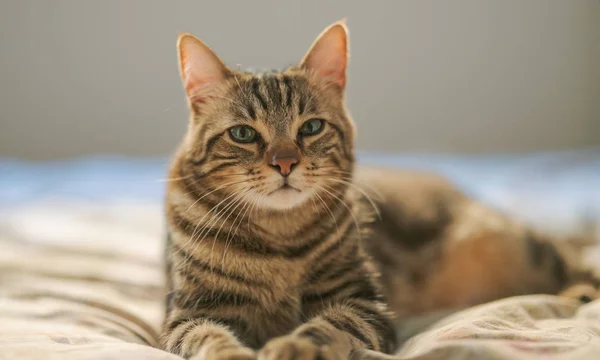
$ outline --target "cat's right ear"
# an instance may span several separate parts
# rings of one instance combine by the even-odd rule
[[[179,61],[179,68],[184,87],[187,94],[188,98],[191,103],[204,102],[211,93],[231,72],[209,47],[200,40],[190,34],[184,33],[179,35],[177,46]]]

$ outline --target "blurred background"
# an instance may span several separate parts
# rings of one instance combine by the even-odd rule
[[[496,153],[575,149],[600,145],[600,0],[537,0],[373,1],[206,1],[110,0],[96,1],[58,0],[8,0],[0,2],[0,156],[41,160],[56,159],[100,153],[143,156],[169,155],[185,131],[187,111],[177,68],[175,46],[178,31],[192,32],[210,45],[231,67],[276,68],[297,63],[319,32],[334,21],[347,16],[351,35],[351,57],[347,103],[359,128],[358,148],[389,152]]]
[[[465,0],[443,1],[417,0],[387,1],[256,1],[61,0],[0,0],[0,209],[47,201],[81,201],[93,204],[130,201],[160,204],[164,195],[164,180],[170,156],[184,133],[189,116],[178,72],[175,45],[178,32],[191,32],[206,42],[233,68],[279,68],[298,63],[317,35],[328,25],[346,16],[350,30],[351,50],[347,103],[358,126],[359,162],[439,172],[477,199],[546,228],[578,232],[593,219],[600,224],[600,0]]]

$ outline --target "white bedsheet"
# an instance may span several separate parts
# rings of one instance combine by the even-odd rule
[[[160,207],[154,203],[61,203],[31,204],[4,210],[0,213],[0,359],[178,359],[178,357],[154,348],[163,314],[163,273],[161,267],[163,221]],[[554,359],[559,360],[600,359],[600,300],[580,307],[578,303],[551,296],[527,296],[505,299],[466,310],[443,319],[427,331],[411,338],[393,358],[369,352],[363,354],[364,358],[425,359]],[[590,254],[590,260],[600,265],[600,251]]]

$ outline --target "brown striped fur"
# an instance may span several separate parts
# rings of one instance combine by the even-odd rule
[[[409,317],[441,310],[455,310],[505,297],[527,294],[556,294],[579,282],[599,286],[598,278],[581,267],[579,239],[554,239],[536,232],[508,217],[465,196],[446,180],[434,174],[395,171],[388,169],[364,168],[357,172],[355,183],[366,191],[377,204],[382,218],[374,224],[372,234],[365,243],[379,270],[385,295],[399,322]],[[576,292],[568,291],[568,296],[573,297]]]
[[[299,66],[262,74],[238,72],[227,68],[208,47],[187,33],[179,37],[180,68],[192,115],[188,131],[172,162],[166,204],[168,231],[166,263],[169,292],[162,339],[165,349],[191,359],[344,359],[360,348],[391,353],[397,344],[392,320],[439,309],[458,308],[509,295],[536,292],[556,293],[572,280],[571,267],[556,247],[469,199],[436,177],[361,170],[354,184],[354,126],[343,104],[347,55],[347,29],[341,21],[324,30]],[[279,150],[293,148],[297,157],[288,176],[274,165]],[[239,125],[250,126],[258,135],[255,141],[240,144],[229,131]],[[310,119],[323,119],[323,130],[313,135],[304,135],[300,129]],[[373,207],[381,210],[381,220],[377,220]],[[387,304],[397,313],[395,319]]]

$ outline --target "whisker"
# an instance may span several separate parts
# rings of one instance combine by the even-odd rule
[[[385,199],[383,195],[373,186],[363,183],[362,185],[369,189],[375,197],[376,196],[379,200],[383,201]],[[348,172],[331,170],[327,170],[327,172],[330,172],[336,174],[349,174]],[[348,178],[337,179],[339,180],[344,180],[349,181],[355,186],[359,188],[360,188],[355,182]],[[318,177],[331,175],[333,174],[324,174],[322,175],[315,175]]]
[[[353,187],[361,193],[369,202],[373,208],[373,209],[376,213],[379,220],[381,221],[382,219],[381,214],[375,202],[369,197],[365,191],[356,185],[351,182],[345,180],[330,178],[329,178],[325,180],[327,180],[345,184]]]
[[[224,220],[222,221],[220,226],[215,236],[215,240],[213,242],[213,249],[214,251],[214,246],[224,225],[232,214],[236,211],[239,206],[245,204],[242,200],[247,193],[251,191],[252,190],[248,189],[237,198],[235,202],[235,205],[231,207],[231,209],[228,213]],[[211,258],[210,262],[212,266],[212,253],[213,251],[211,249]],[[230,227],[230,231],[233,226],[233,222]],[[226,249],[227,247],[227,237],[226,239]],[[225,249],[224,253],[224,255],[226,251]],[[238,215],[239,217],[239,212]]]
[[[232,199],[214,214],[214,216],[205,223],[203,225],[198,232],[198,236],[200,237],[208,227],[215,223],[230,207],[238,198],[240,192],[233,192],[224,199],[218,204],[220,204],[229,199]],[[203,218],[206,217],[206,213],[200,221],[201,224]],[[212,208],[214,209],[218,207],[218,205]]]
[[[198,236],[197,236],[195,241],[196,243],[192,252],[193,254],[202,243],[208,234],[209,229],[220,219],[229,208],[233,205],[240,194],[239,191],[231,194],[225,199],[221,203],[226,200],[232,198],[230,197],[236,196],[227,203],[227,204],[210,218],[202,227],[198,232]],[[195,237],[193,233],[192,238]]]
[[[211,214],[213,210],[218,209],[219,205],[226,201],[234,195],[236,194],[234,193],[233,193],[228,196],[222,200],[206,212],[206,214],[199,220],[194,229],[191,236],[190,237],[180,248],[182,249],[186,247],[189,243],[194,243],[198,228],[202,223],[202,222],[206,217],[207,216]],[[205,226],[217,215],[213,215],[206,224],[204,224],[200,230],[200,235]],[[196,251],[197,247],[200,244],[197,244],[193,251],[193,252],[190,253],[190,257],[192,256],[191,254]],[[178,250],[172,254],[173,255],[177,254]]]
[[[339,233],[339,228],[337,224],[337,222],[333,213],[329,208],[326,203],[320,195],[316,192],[315,191],[315,196],[320,200],[324,207],[331,217],[334,222],[338,231]],[[317,187],[319,187],[318,184]]]
[[[316,205],[315,200],[314,201],[313,197],[309,197],[310,200],[314,209],[315,209],[315,213],[318,213],[319,211],[319,210]]]
[[[210,255],[209,265],[212,269],[212,257],[218,236],[222,228],[222,227],[229,217],[233,212],[246,193],[250,191],[250,189],[246,189],[248,190],[243,190],[244,192],[237,193],[236,198],[232,201],[223,209],[222,214],[213,222],[214,226],[225,214],[227,212],[227,216],[226,217],[221,224],[217,233],[214,237]],[[206,233],[203,238],[208,234],[208,229]],[[226,210],[231,209],[228,213]]]
[[[233,236],[231,236],[231,232],[241,214],[246,214],[245,213],[250,205],[250,201],[246,201],[243,206],[234,219],[230,227],[225,240],[225,246],[222,257],[221,263],[221,267],[224,268],[225,266],[225,260],[228,249],[230,244],[230,240],[233,241],[237,232],[238,231],[234,232]],[[242,216],[242,221],[243,219],[243,215]],[[239,229],[239,224],[238,227]]]
[[[336,199],[343,205],[348,209],[352,216],[356,226],[358,233],[361,234],[359,223],[356,217],[354,211],[346,204],[347,203],[334,194],[323,187],[319,185],[316,186]]]
[[[253,202],[252,207],[248,215],[247,228],[249,232],[250,230],[250,218],[253,211],[254,211],[260,200],[260,197],[265,193],[257,190],[258,196],[256,196]]]
[[[193,242],[198,228],[202,223],[202,222],[214,209],[219,208],[217,207],[232,196],[228,196],[212,207],[210,208],[198,222],[195,227],[190,237],[181,247],[181,249],[182,249],[187,246],[190,242]],[[197,202],[201,200],[201,198],[197,200],[186,210],[186,212],[194,206]],[[221,188],[224,187],[229,186],[234,184],[232,183],[228,184],[224,184]],[[203,197],[208,195],[213,192],[219,189],[219,188],[218,188],[214,190],[203,196]],[[179,250],[172,253],[171,256],[176,255],[180,250]]]
[[[243,215],[242,216],[234,232],[233,236],[231,236],[231,242],[234,239],[240,226],[243,221],[243,219],[250,207],[252,197],[250,200],[246,201],[244,206],[238,214],[234,220],[229,230],[228,234],[226,238],[226,245],[223,253],[222,262],[222,267],[226,266],[225,265],[225,259],[230,242],[230,237],[231,231],[235,225],[236,222],[241,213]],[[253,196],[256,197],[261,195],[257,193]]]
[[[215,189],[207,193],[200,197],[195,201],[190,206],[186,211],[187,212],[200,201],[207,196],[211,194],[228,186],[233,185],[240,183],[245,182],[245,180],[238,180],[240,181],[236,181],[224,184],[219,186]]]
[[[154,180],[157,182],[165,182],[178,181],[182,180],[187,179],[194,176],[194,174],[190,174],[190,175],[174,178],[167,178]]]
[[[235,176],[246,175],[248,174],[245,172],[243,173],[226,174],[220,175],[214,175],[215,178],[223,179],[225,180],[229,177]],[[195,185],[199,183],[201,179],[194,179],[191,183],[190,185]],[[184,193],[184,195],[188,195],[193,193],[195,191],[191,191]],[[185,177],[181,177],[180,179],[182,180],[187,178],[187,176]],[[192,177],[196,176],[196,174],[193,174],[189,176]],[[240,182],[244,182],[248,180],[240,180]],[[232,182],[231,184],[235,183],[236,182]]]
[[[342,170],[337,166],[322,166],[317,168],[320,170],[326,170],[331,169],[335,171],[336,172],[343,173],[351,175],[353,175],[353,171],[348,171]]]

